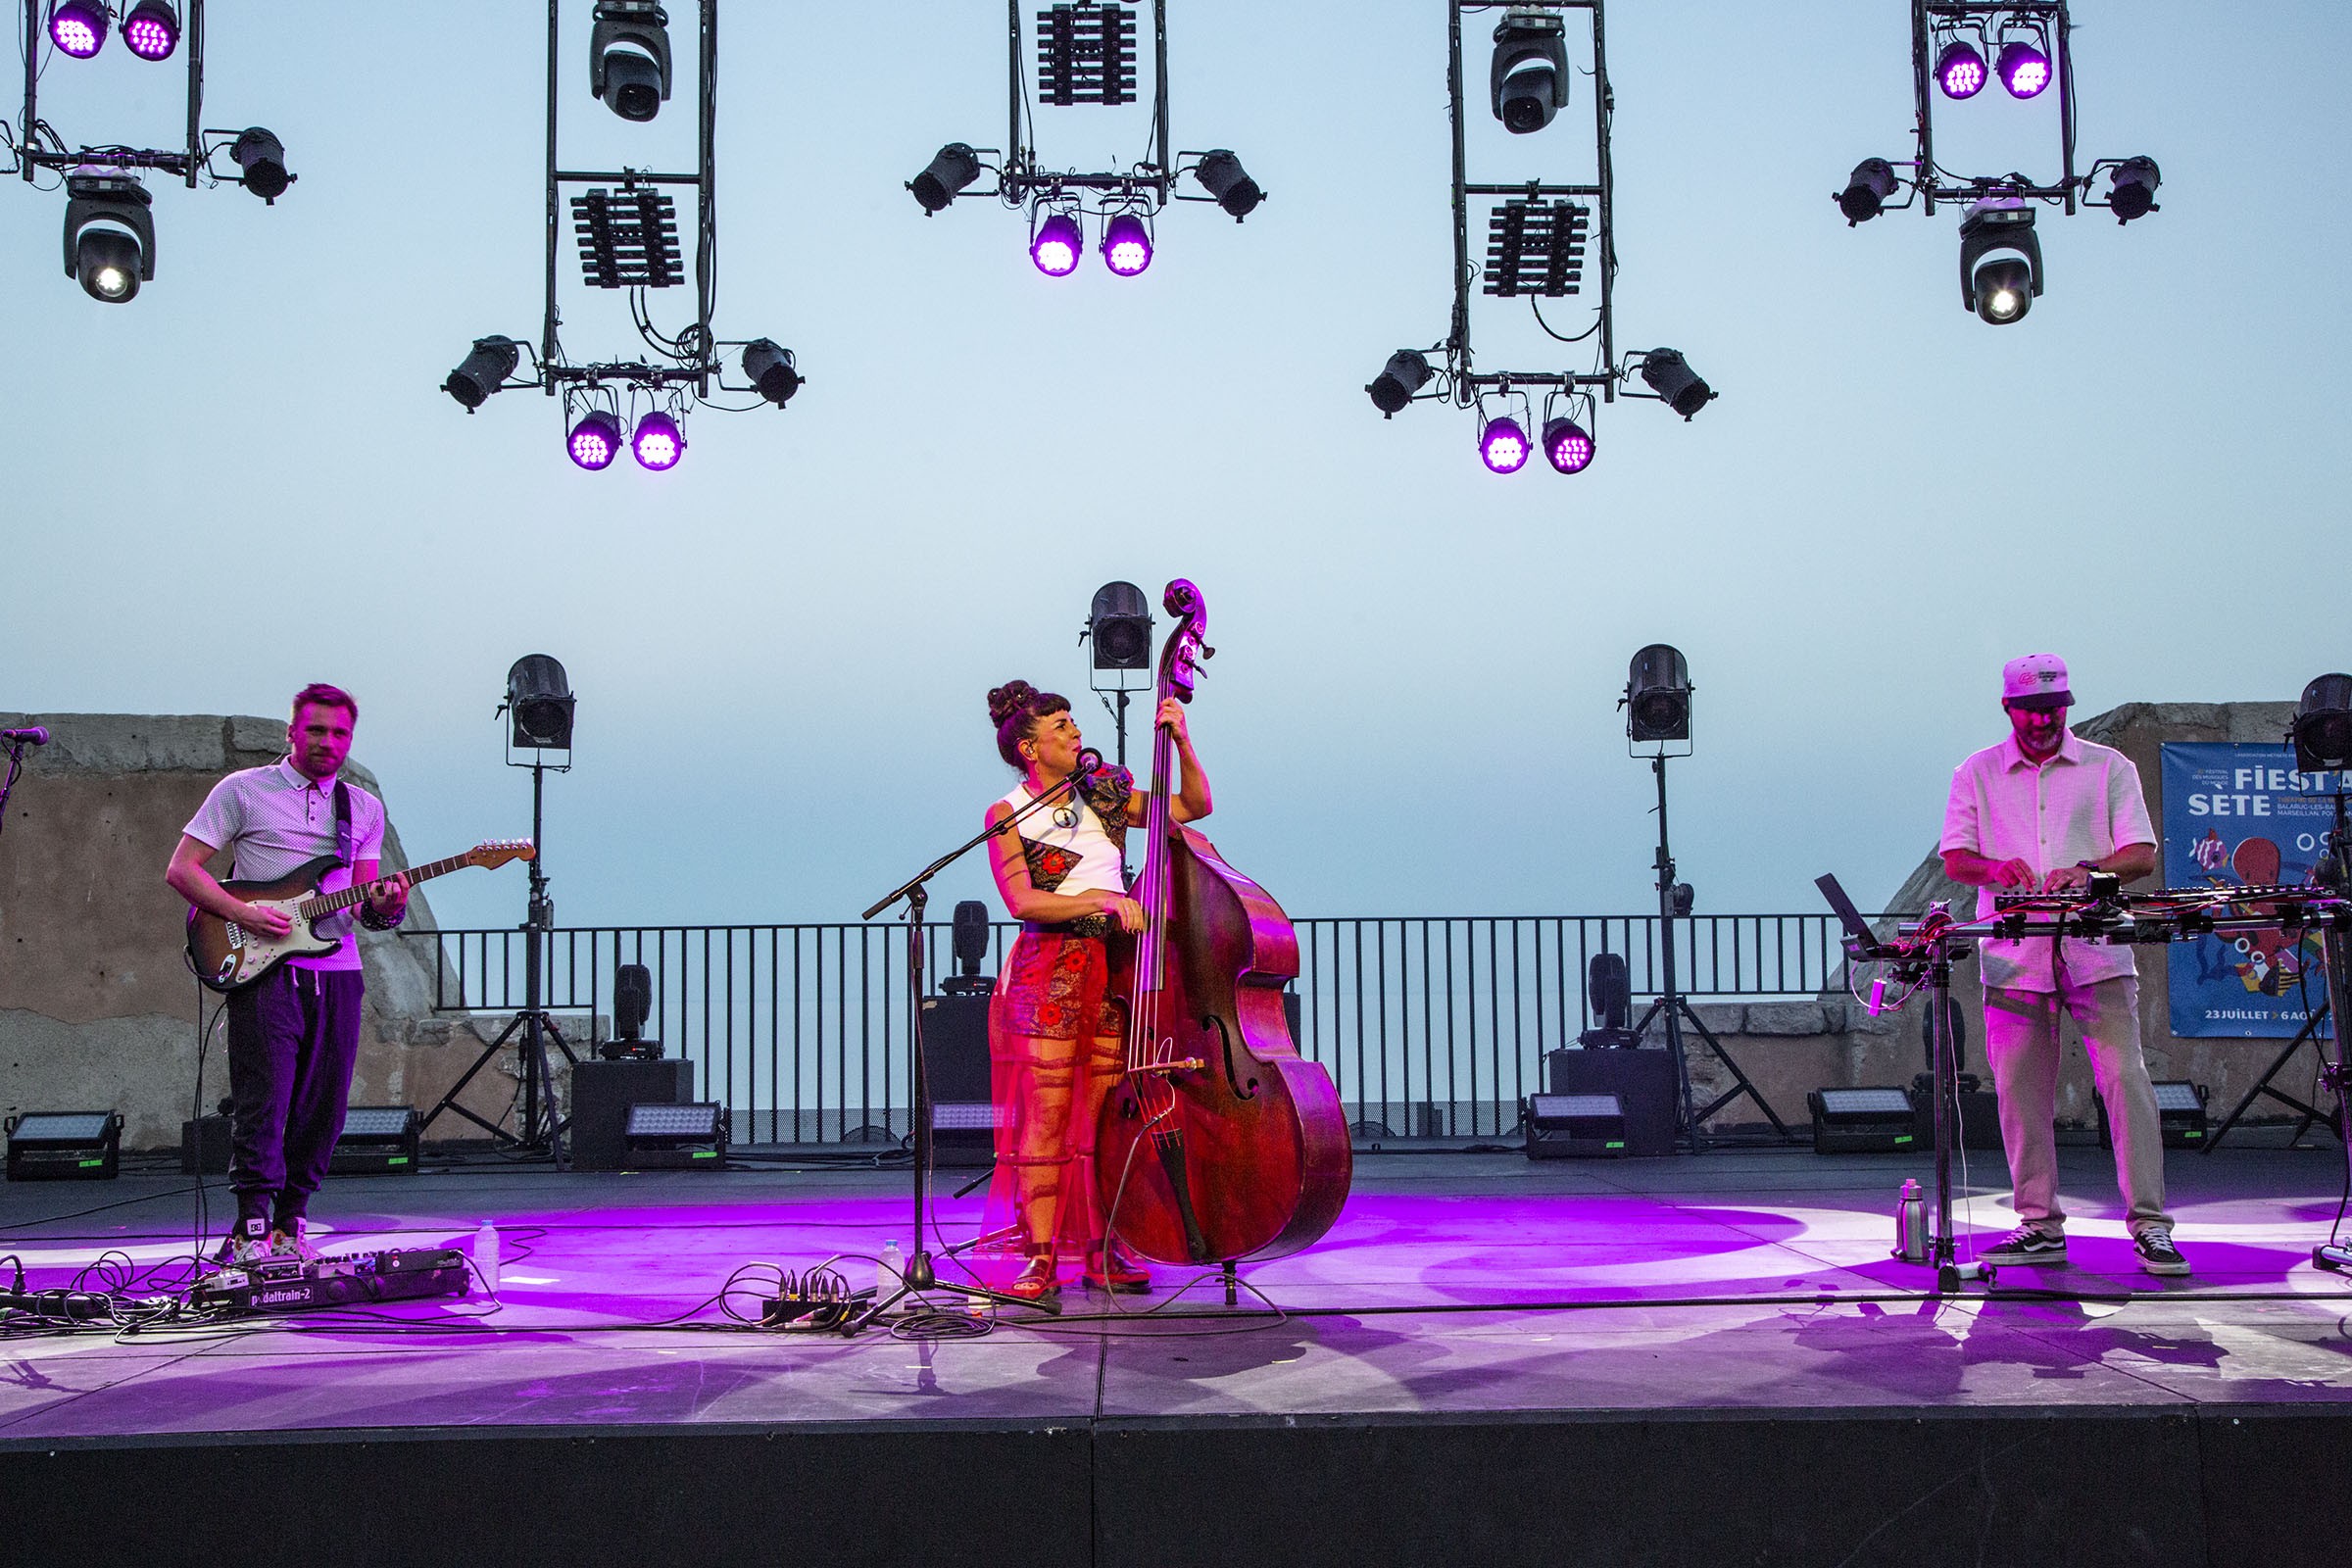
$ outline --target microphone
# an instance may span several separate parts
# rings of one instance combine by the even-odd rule
[[[1082,781],[1101,771],[1104,765],[1104,759],[1100,752],[1092,748],[1084,748],[1079,752],[1073,770],[1073,776]]]
[[[50,738],[49,730],[40,726],[31,726],[24,728],[0,729],[0,743],[15,744],[27,744],[38,746],[47,744]]]

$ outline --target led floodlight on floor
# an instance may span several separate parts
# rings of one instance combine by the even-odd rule
[[[295,177],[286,168],[284,144],[267,128],[256,126],[241,132],[230,148],[231,157],[243,172],[242,182],[246,189],[270,205],[286,190]]]
[[[622,1135],[627,1163],[636,1168],[681,1168],[723,1165],[728,1137],[726,1111],[716,1102],[662,1103],[637,1102],[630,1104]]]
[[[2161,1144],[2166,1148],[2200,1148],[2208,1141],[2207,1087],[2188,1081],[2157,1081],[2152,1084],[2158,1111]],[[2098,1101],[2100,1145],[2112,1148],[2112,1131],[2104,1099]]]
[[[981,171],[981,165],[974,149],[966,143],[955,142],[943,146],[923,172],[907,184],[906,188],[914,195],[927,217],[947,208],[956,196],[975,182]]]
[[[799,390],[803,382],[792,352],[769,339],[761,338],[745,345],[741,363],[743,371],[758,389],[761,397],[778,408],[783,408]]]
[[[1700,376],[1690,368],[1683,355],[1675,349],[1661,348],[1649,351],[1641,362],[1640,372],[1646,385],[1688,421],[1717,395]]]
[[[123,303],[136,296],[140,282],[155,276],[155,236],[150,209],[152,198],[139,179],[128,172],[86,166],[67,178],[68,202],[64,229],[64,267],[91,297],[105,303]]]
[[[1889,160],[1874,157],[1864,160],[1855,167],[1845,189],[1835,197],[1850,227],[1879,216],[1898,181],[1894,169]]]
[[[2009,324],[2021,319],[2043,290],[2043,271],[2033,208],[2018,198],[1989,198],[1973,204],[1961,224],[1960,270],[1965,306],[1990,324]]]
[[[590,43],[591,92],[623,119],[635,122],[651,122],[671,94],[671,61],[665,11],[652,0],[597,0]]]
[[[2294,751],[2298,771],[2317,773],[2352,769],[2352,674],[2328,673],[2311,680],[2302,692],[2288,737]]]
[[[109,10],[97,0],[53,0],[48,21],[48,33],[57,49],[74,59],[87,59],[96,55],[103,46],[109,27]]]
[[[595,410],[582,416],[571,428],[568,438],[568,454],[576,466],[591,470],[601,470],[610,466],[625,444],[625,438],[618,417],[610,412]]]
[[[1203,154],[1194,172],[1200,184],[1237,222],[1246,218],[1264,198],[1264,191],[1247,172],[1236,155],[1231,150],[1217,149]]]
[[[1625,1109],[1617,1094],[1538,1095],[1530,1096],[1525,1104],[1525,1153],[1528,1158],[1597,1157],[1624,1157],[1628,1151]]]
[[[1513,134],[1525,134],[1544,128],[1568,102],[1569,78],[1564,19],[1555,14],[1536,11],[1507,12],[1494,29],[1490,80],[1493,115]]]
[[[1813,1116],[1814,1146],[1816,1153],[1899,1152],[1917,1145],[1915,1110],[1908,1091],[1898,1087],[1864,1088],[1823,1088],[1808,1093],[1807,1101]]]
[[[6,1178],[11,1181],[114,1179],[118,1174],[122,1117],[114,1111],[27,1112],[7,1119]]]
[[[166,0],[139,0],[124,19],[122,27],[124,44],[139,58],[153,62],[167,60],[177,48],[181,30],[180,20],[174,7]]]
[[[470,413],[499,391],[519,364],[519,349],[514,339],[494,334],[475,340],[468,356],[444,381],[442,388]]]
[[[2155,160],[2140,156],[2125,160],[2111,172],[2109,205],[2122,224],[2160,210],[2153,197],[2162,179]]]
[[[1387,416],[1392,416],[1408,403],[1431,378],[1434,373],[1426,356],[1416,350],[1398,350],[1390,357],[1383,370],[1365,389],[1376,407]]]
[[[330,1156],[329,1172],[335,1174],[416,1173],[420,1152],[419,1115],[415,1105],[353,1106],[348,1109],[342,1131]]]

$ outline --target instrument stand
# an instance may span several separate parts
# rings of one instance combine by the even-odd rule
[[[1651,758],[1657,788],[1659,829],[1655,860],[1660,907],[1661,991],[1630,1033],[1637,1042],[1653,1021],[1662,1019],[1668,1048],[1673,1057],[1679,1090],[1681,1129],[1691,1153],[1704,1152],[1711,1141],[1702,1129],[1706,1120],[1743,1096],[1754,1101],[1783,1142],[1792,1141],[1790,1132],[1745,1073],[1694,1012],[1677,984],[1674,897],[1676,868],[1669,850],[1665,757],[1662,753]],[[1703,1107],[1695,1108],[1683,1029],[1686,1024],[1699,1035],[1714,1057],[1731,1073],[1735,1085]]]
[[[553,1159],[561,1170],[566,1163],[563,1137],[569,1120],[558,1113],[547,1046],[551,1039],[568,1064],[576,1067],[579,1059],[544,1004],[544,962],[554,927],[553,907],[542,867],[544,855],[536,853],[528,863],[528,902],[522,930],[525,944],[525,996],[523,1008],[514,1014],[418,1124],[419,1135],[444,1111],[451,1111],[484,1130],[501,1146]],[[494,1059],[519,1029],[523,1037],[517,1049],[521,1093],[519,1130],[513,1134],[456,1102],[475,1076]],[[543,843],[543,762],[532,761],[533,847]]]
[[[904,900],[907,906],[907,971],[913,1167],[912,1217],[914,1232],[898,1289],[876,1299],[865,1311],[843,1324],[840,1332],[848,1337],[861,1331],[906,1298],[940,1288],[929,1241],[932,1235],[930,1187],[933,1168],[932,1109],[923,1043],[924,943],[928,881],[973,849],[1070,792],[1081,775],[1074,773],[1003,823],[986,827],[864,910],[861,918],[869,920]],[[960,1296],[1059,1315],[1060,1305],[1004,1295],[972,1283],[951,1286]]]
[[[2271,1086],[2273,1080],[2308,1042],[2321,1056],[2321,1076],[2324,1084],[2333,1084],[2333,1068],[2328,1063],[2318,1029],[2330,1021],[2332,1006],[2332,984],[2329,995],[2248,1091],[2214,1129],[2202,1152],[2209,1154],[2258,1099],[2266,1096],[2295,1110],[2302,1118],[2289,1142],[2297,1143],[2315,1122],[2342,1135],[2336,1117]]]
[[[2338,1001],[2352,996],[2352,936],[2333,924],[2323,932],[2324,972],[2331,1015],[2329,1033],[2336,1045],[2335,1061],[2323,1064],[2323,1081],[2336,1093],[2335,1128],[2347,1161],[2347,1183],[2352,1183],[2352,1054],[2347,1054],[2342,1010],[2335,1010]],[[2352,892],[2352,822],[2347,819],[2346,793],[2339,789],[2334,796],[2334,821],[2327,849],[2315,869],[2314,880],[2339,896]],[[2315,1246],[2312,1255],[2315,1266],[2334,1272],[2352,1271],[2352,1244],[2339,1241]]]
[[[1952,1125],[1957,1084],[1957,1057],[1951,1037],[1950,993],[1952,961],[1972,950],[1939,936],[1932,941],[1926,960],[1932,1024],[1934,1090],[1933,1105],[1936,1198],[1929,1244],[1928,1261],[1936,1268],[1938,1295],[1958,1295],[1964,1282],[1994,1283],[1993,1265],[1958,1259],[1953,1210],[1951,1175]]]

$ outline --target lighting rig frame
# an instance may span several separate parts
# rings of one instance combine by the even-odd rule
[[[32,185],[42,170],[56,173],[69,185],[84,177],[137,182],[136,170],[153,170],[172,174],[191,190],[203,180],[246,185],[270,205],[299,176],[284,170],[282,144],[263,127],[207,127],[203,125],[203,57],[205,0],[184,0],[175,49],[185,56],[185,146],[174,149],[132,148],[124,145],[67,147],[63,138],[39,116],[38,97],[43,41],[50,36],[41,20],[42,0],[23,0],[24,80],[21,113],[14,128],[0,126],[0,154],[11,160],[5,171]],[[222,172],[214,163],[224,150],[233,154],[251,136],[257,136],[276,149],[274,168],[283,180],[266,192],[242,164],[238,172]],[[155,251],[151,219],[141,225],[141,281],[154,276]],[[74,234],[68,228],[69,274]],[[142,183],[140,208],[147,206]]]
[[[1122,172],[1046,169],[1036,148],[1031,96],[1020,0],[1007,0],[1007,134],[1004,148],[948,143],[917,179],[906,182],[929,218],[964,195],[995,199],[1010,211],[1027,211],[1033,260],[1040,227],[1049,218],[1063,217],[1082,225],[1090,208],[1106,252],[1108,225],[1129,217],[1141,223],[1148,243],[1143,267],[1118,270],[1129,276],[1148,268],[1155,221],[1172,201],[1198,202],[1220,206],[1240,222],[1266,197],[1230,149],[1171,149],[1165,0],[1151,0],[1152,78],[1151,150],[1148,157]],[[1104,36],[1108,79],[1089,95],[1066,89],[1058,98],[1049,96],[1041,79],[1036,95],[1059,108],[1094,103],[1115,108],[1139,96],[1126,83],[1120,34]],[[1117,12],[1132,23],[1138,7],[1088,0],[1048,4],[1043,14]],[[1189,172],[1203,186],[1201,194],[1186,193],[1179,182]],[[993,187],[971,190],[983,171],[995,177]],[[943,181],[942,174],[955,174],[962,183]],[[1035,53],[1046,53],[1042,35]]]
[[[1912,0],[1912,69],[1915,104],[1915,158],[1906,163],[1872,156],[1856,166],[1843,192],[1832,194],[1851,227],[1886,212],[1918,208],[1932,218],[1939,204],[1970,204],[1972,224],[1980,203],[2025,211],[2024,239],[2032,248],[2032,295],[2041,295],[2043,270],[2031,225],[2032,203],[2057,204],[2069,218],[2086,208],[2114,212],[2122,224],[2159,209],[2152,196],[2162,177],[2153,159],[2101,157],[2080,172],[2070,0]],[[1950,96],[1939,79],[1943,53],[1973,37],[1984,85],[1962,96],[1972,97],[1997,79],[1993,41],[2015,42],[2013,34],[2031,34],[2039,41],[2049,74],[2044,87],[2011,95],[2029,99],[2052,91],[2057,96],[2059,177],[2046,184],[2015,172],[1997,175],[1959,175],[1945,171],[1935,159],[1935,119],[1937,99]],[[1974,288],[1964,270],[1972,259],[1963,225],[1963,302],[1975,309]],[[2138,194],[2131,208],[2119,206],[2114,193],[2129,186]],[[2102,173],[2110,180],[2104,196],[2096,188]],[[2018,315],[1989,319],[2000,325],[2024,316]],[[1889,200],[1898,188],[1903,199]]]
[[[1606,65],[1604,0],[1447,0],[1447,89],[1451,144],[1450,200],[1453,235],[1453,296],[1447,336],[1425,350],[1399,349],[1367,391],[1386,417],[1415,401],[1446,401],[1479,415],[1481,451],[1494,472],[1513,472],[1541,449],[1562,474],[1583,471],[1595,454],[1592,431],[1597,405],[1626,397],[1664,402],[1688,419],[1716,395],[1674,349],[1632,350],[1619,359],[1613,298],[1616,263],[1611,125],[1615,103]],[[1582,13],[1589,24],[1594,176],[1590,182],[1524,181],[1500,184],[1469,179],[1462,33],[1465,14],[1502,13],[1505,28],[1516,18],[1557,18],[1563,39],[1569,13]],[[1505,299],[1529,296],[1539,326],[1562,342],[1597,341],[1592,369],[1480,369],[1473,351],[1472,311],[1475,287],[1483,276],[1487,292]],[[1597,288],[1592,326],[1566,338],[1542,318],[1541,299],[1581,292],[1586,258],[1596,258]],[[1549,286],[1531,289],[1523,253],[1511,247],[1531,226],[1550,229]],[[1489,250],[1485,266],[1473,264],[1469,209],[1472,197],[1502,200],[1489,215]],[[1506,45],[1499,36],[1493,84],[1500,120]],[[1506,461],[1498,466],[1488,438],[1499,429]],[[1531,388],[1544,392],[1541,420],[1527,394]],[[1628,384],[1638,372],[1651,390],[1636,391]],[[1517,462],[1509,461],[1511,430],[1518,432]]]
[[[519,351],[529,362],[527,374],[518,362],[472,400],[458,396],[470,414],[499,390],[535,389],[563,399],[567,445],[587,417],[603,413],[618,425],[622,441],[658,415],[679,427],[688,401],[732,413],[771,404],[780,409],[803,382],[792,354],[765,337],[722,341],[713,335],[717,236],[715,132],[718,0],[692,0],[697,13],[697,157],[693,171],[585,170],[563,168],[560,138],[563,66],[562,0],[548,0],[543,310],[537,342],[500,336],[475,339],[474,354],[450,379],[455,382],[488,343]],[[628,289],[638,333],[658,357],[571,363],[562,349],[558,293],[564,237],[564,197],[566,187],[617,187],[615,198],[654,192],[665,218],[671,208],[664,191],[681,186],[694,189],[697,209],[693,269],[696,319],[669,339],[654,327],[642,294],[662,282],[628,281],[590,285]],[[781,398],[767,390],[759,371],[747,369],[741,385],[726,380],[726,351],[757,357],[763,350],[791,372]],[[591,197],[575,197],[574,228],[583,239],[590,232],[591,215],[619,203],[594,204]],[[675,222],[644,235],[661,272],[662,246]],[[714,402],[714,392],[760,396],[762,403],[732,407]],[[643,465],[661,469],[675,466],[687,442],[675,428],[668,462]],[[625,417],[642,395],[650,406],[640,420]]]

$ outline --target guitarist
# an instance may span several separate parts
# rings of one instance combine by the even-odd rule
[[[236,1224],[220,1254],[223,1262],[247,1262],[270,1255],[316,1256],[305,1241],[307,1202],[320,1184],[343,1124],[362,1020],[364,990],[362,964],[347,914],[318,922],[322,937],[342,926],[340,948],[319,956],[294,956],[228,997],[228,1052],[232,1112],[231,1187],[239,1203]],[[355,700],[335,686],[315,682],[294,697],[285,760],[232,773],[216,785],[184,831],[164,877],[169,886],[200,909],[277,938],[291,927],[284,913],[236,899],[206,867],[224,849],[233,855],[232,877],[265,880],[284,875],[322,856],[335,855],[350,869],[329,874],[323,890],[371,883],[357,918],[371,929],[390,929],[406,916],[407,881],[403,874],[377,877],[386,814],[380,800],[339,776],[351,747],[357,712]]]

